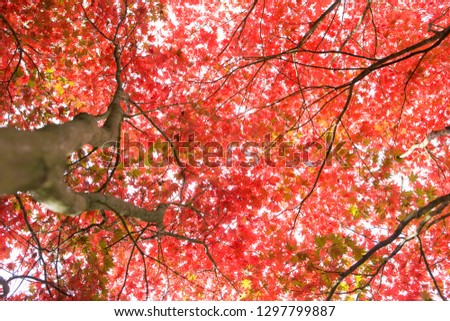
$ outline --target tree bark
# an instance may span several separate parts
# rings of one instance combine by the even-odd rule
[[[161,226],[167,204],[161,204],[153,211],[140,208],[113,196],[99,193],[76,193],[65,184],[63,177],[66,169],[67,155],[77,150],[87,143],[95,147],[105,147],[120,139],[120,128],[123,116],[123,111],[120,104],[124,92],[119,89],[115,94],[108,108],[106,121],[102,127],[98,125],[96,117],[83,113],[78,115],[70,122],[59,125],[48,125],[35,131],[22,131],[12,128],[0,128],[0,167],[3,172],[0,178],[0,194],[13,194],[19,192],[30,192],[34,198],[52,211],[68,215],[77,215],[90,210],[111,210],[124,216],[133,217]]]
[[[450,135],[450,126],[448,126],[441,130],[439,130],[433,131],[429,134],[427,136],[421,143],[415,144],[409,148],[410,149],[398,157],[401,158],[405,158],[412,154],[412,152],[416,149],[420,148],[422,149],[426,147],[431,141],[432,140],[439,137]]]

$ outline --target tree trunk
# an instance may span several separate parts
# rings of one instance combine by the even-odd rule
[[[49,125],[35,131],[22,131],[12,128],[0,128],[0,167],[3,172],[0,178],[0,194],[13,194],[19,192],[30,192],[35,199],[53,211],[68,215],[76,215],[89,210],[104,209],[111,210],[121,215],[133,217],[161,226],[167,204],[160,204],[155,211],[149,211],[135,206],[115,197],[98,193],[76,193],[65,184],[63,177],[66,169],[67,155],[79,149],[85,144],[89,144],[95,147],[105,147],[120,139],[120,129],[123,113],[120,103],[123,91],[118,90],[108,108],[106,122],[101,128],[98,124],[96,117],[83,113],[78,115],[70,122],[60,125]]]

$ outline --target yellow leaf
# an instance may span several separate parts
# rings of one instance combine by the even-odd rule
[[[59,93],[57,94],[62,95],[65,91],[63,87],[60,83],[57,83],[54,88],[55,88],[55,90]]]
[[[252,284],[251,280],[245,279],[242,281],[242,285],[241,283],[242,288],[246,290],[251,289],[251,282]]]

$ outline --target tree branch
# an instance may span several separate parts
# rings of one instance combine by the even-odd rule
[[[9,284],[7,280],[0,276],[0,285],[2,289],[2,293],[0,294],[0,298],[1,300],[5,300],[10,290]]]
[[[344,279],[355,271],[367,261],[378,251],[394,242],[400,236],[403,231],[413,220],[421,217],[432,210],[437,207],[439,208],[447,206],[450,202],[450,193],[442,196],[438,197],[424,206],[415,211],[410,214],[400,222],[394,232],[390,236],[383,240],[378,243],[374,246],[368,251],[356,262],[346,270],[340,274],[340,276],[331,289],[327,296],[326,300],[331,300],[336,291],[338,287]],[[395,253],[397,253],[400,248],[397,246]]]
[[[336,1],[332,3],[330,7],[324,12],[322,14],[316,21],[312,22],[310,29],[308,30],[296,47],[296,49],[301,48],[307,41],[318,27],[323,21],[341,2],[341,0],[336,0]]]
[[[450,135],[450,126],[448,126],[441,130],[432,131],[430,134],[428,134],[424,140],[420,143],[415,144],[409,148],[410,149],[398,157],[401,159],[408,157],[415,149],[421,148],[421,149],[426,147],[431,141],[431,140],[435,139],[439,137]]]
[[[165,212],[168,207],[168,204],[159,204],[155,210],[148,210],[134,205],[113,196],[99,193],[79,193],[79,195],[85,199],[87,203],[87,208],[83,211],[96,210],[100,210],[104,209],[113,211],[118,214],[124,217],[129,217],[136,218],[149,223],[155,224],[159,229],[163,229],[163,220]]]
[[[421,255],[421,256],[423,259],[428,273],[431,278],[436,289],[440,297],[443,301],[447,301],[447,299],[442,292],[433,274],[430,266],[427,259],[425,252],[423,248],[423,245],[420,237],[418,237],[419,247]]]

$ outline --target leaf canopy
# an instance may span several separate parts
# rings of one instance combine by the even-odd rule
[[[95,149],[88,145],[68,156],[67,184],[76,192],[98,192],[113,195],[140,207],[152,209],[161,203],[168,204],[162,232],[146,222],[122,217],[109,210],[87,212],[73,218],[51,212],[26,193],[2,196],[0,207],[0,275],[12,285],[8,300],[73,300],[237,300],[313,300],[317,299],[366,300],[414,300],[445,299],[450,293],[450,234],[448,230],[450,179],[449,135],[440,135],[401,158],[415,144],[419,144],[431,134],[449,127],[450,49],[450,6],[433,1],[295,1],[291,0],[165,1],[19,1],[4,1],[0,6],[0,124],[29,131],[54,123],[65,123],[81,112],[97,115],[105,112],[117,87],[117,56],[122,67],[119,78],[130,100],[122,104],[125,113],[119,146]]]

